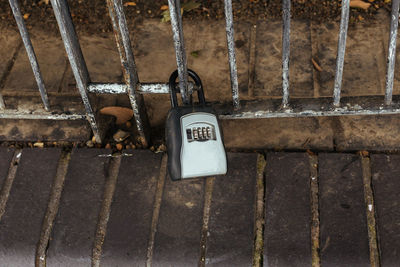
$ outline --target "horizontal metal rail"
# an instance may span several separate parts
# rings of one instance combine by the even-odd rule
[[[309,117],[332,116],[368,115],[400,114],[400,96],[394,96],[392,106],[387,106],[383,104],[382,97],[374,97],[368,96],[366,97],[346,97],[342,98],[342,103],[341,107],[332,107],[332,98],[293,99],[291,101],[290,109],[284,109],[281,105],[281,100],[275,99],[252,101],[242,101],[242,107],[240,111],[234,111],[232,105],[215,103],[212,105],[221,119],[250,119],[273,118],[286,118]]]
[[[98,94],[126,94],[128,91],[128,87],[126,84],[116,83],[91,83],[88,87],[88,92]],[[169,94],[169,83],[140,83],[136,91],[143,94]],[[188,91],[194,91],[194,85],[191,81],[188,84]]]
[[[0,119],[14,119],[35,120],[87,120],[86,114],[72,114],[62,113],[56,114],[52,112],[39,111],[37,112],[32,112],[13,110],[7,110],[3,112],[0,112]]]

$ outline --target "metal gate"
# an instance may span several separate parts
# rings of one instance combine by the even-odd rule
[[[229,64],[232,96],[232,103],[217,104],[213,105],[221,119],[248,119],[261,118],[359,115],[400,114],[400,96],[392,96],[395,64],[396,42],[398,27],[400,0],[393,0],[388,51],[386,79],[385,97],[375,96],[347,97],[341,99],[341,93],[343,70],[350,9],[350,0],[342,0],[340,28],[339,34],[333,98],[314,98],[290,99],[289,88],[289,72],[291,4],[291,0],[282,0],[283,13],[282,58],[282,99],[254,100],[240,100],[234,38],[234,27],[232,7],[232,0],[224,0],[226,25],[226,34]],[[109,15],[111,19],[125,80],[124,84],[114,83],[108,83],[100,84],[91,82],[87,68],[74,27],[68,5],[67,0],[51,0],[52,5],[66,51],[86,113],[82,114],[52,112],[46,90],[32,44],[20,10],[18,0],[9,0],[18,27],[39,89],[44,109],[36,112],[27,112],[8,109],[4,102],[3,98],[0,93],[0,119],[33,119],[70,120],[86,118],[89,122],[97,142],[101,142],[103,134],[100,128],[96,110],[90,98],[90,94],[128,94],[141,142],[146,147],[148,143],[149,129],[142,93],[169,94],[169,89],[167,83],[143,83],[139,81],[126,20],[123,9],[122,0],[107,0]],[[179,79],[179,86],[183,102],[188,103],[190,94],[196,89],[192,83],[188,81],[187,65],[180,4],[180,0],[168,0]]]

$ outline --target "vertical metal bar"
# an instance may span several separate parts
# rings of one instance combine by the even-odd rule
[[[1,110],[5,109],[5,105],[3,97],[1,93],[0,94],[0,110]]]
[[[389,45],[388,49],[387,70],[386,80],[385,103],[386,105],[390,105],[392,102],[393,85],[394,75],[395,64],[396,46],[398,28],[399,14],[399,6],[400,0],[393,0],[392,3],[391,21],[390,30]]]
[[[140,94],[136,95],[136,91],[140,85],[131,45],[126,19],[123,10],[122,0],[107,0],[107,3],[110,17],[112,22],[117,45],[123,69],[129,97],[140,138],[143,146],[147,148],[148,142],[148,138],[144,131],[145,125],[147,122],[147,117],[143,100],[143,98]]]
[[[184,42],[182,20],[180,2],[180,0],[168,0],[169,9],[170,13],[172,30],[175,49],[179,81],[179,85],[183,103],[188,105],[189,101],[189,96],[187,86],[188,79],[186,55]]]
[[[346,45],[347,34],[349,18],[350,8],[350,0],[343,0],[342,2],[341,15],[340,30],[338,44],[338,49],[336,63],[336,71],[335,75],[333,101],[334,106],[340,106],[340,98],[342,82],[343,71],[345,51]]]
[[[42,76],[33,47],[23,18],[21,12],[18,0],[9,0],[10,6],[12,10],[15,19],[28,56],[31,65],[41,96],[42,101],[47,112],[50,108],[48,97]]]
[[[226,23],[227,46],[228,50],[228,54],[230,73],[231,87],[232,93],[233,105],[236,110],[240,108],[239,96],[238,79],[235,48],[234,36],[234,32],[232,4],[232,0],[224,0],[225,15]]]
[[[94,113],[87,94],[87,87],[90,81],[90,79],[86,64],[84,60],[78,39],[74,27],[71,17],[68,4],[66,0],[51,0],[51,2],[64,44],[75,79],[86,111],[87,117],[92,129],[97,142],[101,142],[101,137]]]
[[[283,21],[282,50],[282,84],[283,94],[282,103],[282,107],[287,108],[289,101],[289,73],[290,51],[290,31],[291,9],[291,0],[282,0],[282,6],[283,16],[282,14]]]

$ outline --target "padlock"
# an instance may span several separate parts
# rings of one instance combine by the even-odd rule
[[[174,71],[171,75],[169,81],[169,85],[172,107],[168,114],[166,122],[166,141],[168,157],[168,171],[172,180],[179,180],[189,178],[222,175],[226,174],[227,170],[227,165],[226,154],[217,117],[214,113],[212,107],[206,104],[202,83],[198,75],[193,71],[188,69],[188,75],[194,80],[197,91],[197,95],[199,100],[199,104],[193,104],[191,95],[190,98],[191,105],[178,106],[177,95],[178,90],[176,85],[176,80],[178,76],[178,71]]]

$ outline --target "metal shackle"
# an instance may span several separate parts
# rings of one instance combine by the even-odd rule
[[[179,91],[176,85],[176,80],[178,77],[178,70],[175,70],[171,75],[169,79],[169,87],[171,99],[171,104],[173,108],[178,106],[177,93]],[[197,93],[199,101],[200,104],[204,106],[206,104],[202,83],[200,78],[193,70],[189,69],[187,70],[188,74],[193,80],[197,89]]]

